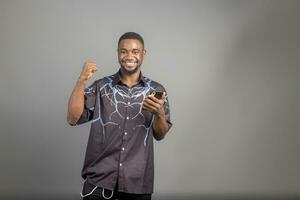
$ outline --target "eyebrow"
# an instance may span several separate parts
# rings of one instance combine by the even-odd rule
[[[141,51],[143,49],[133,48],[132,51],[139,50],[137,51]],[[126,48],[121,48],[118,50],[123,50],[128,51]]]

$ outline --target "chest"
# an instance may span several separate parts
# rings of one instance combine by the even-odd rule
[[[100,92],[100,103],[101,111],[106,121],[110,121],[131,120],[138,121],[138,123],[144,123],[148,124],[151,120],[152,116],[152,113],[148,111],[143,109],[142,105],[145,98],[149,90],[147,87],[139,86],[129,88],[126,86],[122,86],[118,85],[116,86],[103,88]]]

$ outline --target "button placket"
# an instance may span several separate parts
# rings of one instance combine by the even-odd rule
[[[120,150],[120,158],[119,162],[120,172],[121,174],[124,173],[124,167],[123,169],[124,165],[124,162],[126,162],[125,157],[126,157],[126,153],[125,149],[126,143],[127,138],[126,137],[128,133],[126,130],[128,129],[128,121],[130,118],[128,115],[128,107],[125,106],[125,114],[124,127],[123,127],[124,129],[122,130],[123,132],[122,142]],[[130,104],[129,99],[127,102],[128,106]]]

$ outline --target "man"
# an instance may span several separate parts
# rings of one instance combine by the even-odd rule
[[[90,86],[85,89],[85,84],[97,70],[96,63],[92,62],[85,62],[82,71],[69,100],[68,109],[68,123],[71,125],[78,125],[90,121],[92,122],[86,152],[84,164],[82,171],[82,176],[85,181],[81,195],[83,199],[114,199],[125,200],[150,199],[153,192],[154,171],[153,144],[153,137],[157,140],[162,140],[172,125],[170,118],[169,105],[165,90],[162,85],[143,76],[141,72],[141,66],[146,52],[143,39],[139,34],[132,32],[127,32],[120,37],[118,44],[118,60],[120,65],[120,69],[116,74],[97,80]],[[163,92],[161,99],[158,94]]]

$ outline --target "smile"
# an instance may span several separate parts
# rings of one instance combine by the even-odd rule
[[[138,63],[134,61],[123,61],[123,63],[131,65],[136,64]]]

